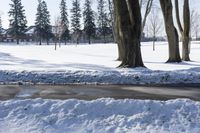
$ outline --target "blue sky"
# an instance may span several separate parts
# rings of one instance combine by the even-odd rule
[[[26,12],[25,13],[27,17],[28,23],[28,25],[33,25],[35,20],[35,16],[38,2],[38,0],[22,0],[22,3],[25,8]],[[8,14],[7,14],[10,8],[9,4],[10,2],[10,0],[0,0],[1,1],[0,8],[0,13],[2,17],[3,25],[3,27],[7,28],[9,24],[8,18],[9,20]],[[53,22],[54,18],[59,15],[59,6],[60,0],[46,0],[48,7],[49,10],[51,15],[51,20],[53,24]],[[191,2],[191,7],[196,10],[199,10],[200,6],[200,1],[198,0],[190,0]],[[71,4],[72,0],[67,0],[67,3],[68,9],[71,9]],[[91,0],[93,1],[93,5],[95,5],[95,1],[97,0]],[[85,0],[81,0],[83,1]],[[183,0],[179,0],[181,1]]]

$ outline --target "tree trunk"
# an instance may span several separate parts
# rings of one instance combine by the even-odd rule
[[[123,46],[124,50],[124,57],[122,58],[122,62],[120,66],[121,67],[132,67],[130,68],[137,67],[144,67],[143,61],[142,60],[140,47],[141,31],[141,15],[139,1],[137,0],[116,0],[115,3],[117,14],[117,19],[119,28],[119,32],[121,43],[120,45]]]
[[[112,25],[111,24],[112,28],[112,34],[114,42],[116,42],[116,36],[115,29],[113,28],[115,28],[114,24],[114,20],[113,17],[114,19],[114,14],[112,6],[112,4],[111,0],[108,0],[109,7],[109,11],[111,16],[109,17],[111,17]]]
[[[182,43],[182,60],[186,61],[190,61],[189,52],[190,54],[189,50],[190,36],[189,38],[190,34],[190,13],[189,4],[189,0],[184,0],[183,14],[183,18],[184,28],[181,24],[179,12],[179,5],[178,0],[175,0],[175,4],[176,14],[177,24],[181,35]]]
[[[39,43],[39,45],[42,45],[42,41],[40,36]]]
[[[117,60],[119,61],[123,61],[121,60],[123,59],[125,55],[123,54],[125,54],[123,46],[121,41],[119,27],[119,17],[117,17],[118,15],[117,9],[115,8],[118,8],[114,5],[116,5],[116,0],[113,0],[114,8],[114,25],[115,29],[114,27],[115,33],[116,41],[118,48],[118,56]]]
[[[184,0],[184,6],[183,10],[184,16],[183,15],[184,22],[184,26],[183,39],[182,54],[182,60],[186,61],[190,61],[189,52],[190,54],[189,50],[190,36],[190,13],[189,0]]]
[[[91,39],[90,38],[92,37],[88,36],[88,43],[91,44]]]
[[[17,39],[17,44],[19,44],[19,39],[17,37],[16,41]]]
[[[181,62],[180,54],[179,49],[179,39],[177,31],[174,25],[173,18],[172,4],[171,0],[160,0],[160,3],[164,18],[165,23],[165,27],[168,40],[169,46],[169,58],[167,62]]]

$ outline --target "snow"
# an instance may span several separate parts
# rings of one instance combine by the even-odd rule
[[[191,52],[191,62],[165,64],[168,56],[167,42],[156,42],[156,51],[152,51],[152,43],[142,43],[142,52],[145,65],[148,68],[124,69],[115,68],[121,63],[115,60],[117,57],[117,48],[116,44],[73,45],[62,46],[56,52],[53,45],[48,46],[28,45],[0,44],[0,84],[21,84],[25,83],[30,84],[149,84],[153,85],[158,84],[179,84],[200,83],[200,42],[193,42]],[[122,100],[106,99],[99,99],[91,101],[86,101],[73,99],[67,100],[27,99],[25,100],[13,99],[6,101],[0,101],[0,133],[61,133],[65,132],[70,133],[146,133],[151,132],[160,133],[171,132],[198,133],[200,130],[200,102],[196,102],[188,99],[178,99],[166,101],[140,100],[136,100],[126,99]],[[18,94],[20,95],[26,97],[26,94]]]
[[[173,132],[198,133],[200,129],[200,103],[196,102],[186,99],[179,99],[167,101],[136,100],[128,100],[100,99],[92,101],[87,101],[75,100],[73,99],[64,101],[56,100],[48,100],[37,99],[33,100],[12,100],[8,101],[0,102],[0,133],[60,133],[64,132],[71,133],[125,133],[163,132]]]
[[[39,46],[34,44],[28,45],[0,44],[0,83],[3,84],[27,83],[38,84],[169,84],[196,83],[200,83],[200,56],[199,52],[200,48],[200,42],[193,42],[191,52],[191,62],[175,63],[165,63],[168,57],[168,47],[166,42],[156,42],[156,51],[152,51],[152,42],[142,43],[142,53],[145,65],[148,68],[126,69],[115,68],[121,63],[116,61],[117,55],[117,44],[104,44],[82,45],[62,45],[56,52],[53,45],[45,45]]]

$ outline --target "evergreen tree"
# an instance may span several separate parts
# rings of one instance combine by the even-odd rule
[[[71,14],[72,12],[71,21],[71,25],[73,32],[76,36],[77,45],[79,42],[79,40],[81,32],[81,26],[80,22],[81,16],[80,1],[78,0],[73,0],[72,5]]]
[[[3,33],[2,20],[1,15],[0,18],[0,36],[2,42],[3,40]]]
[[[67,10],[66,0],[61,0],[60,6],[61,20],[61,24],[63,31],[62,32],[61,39],[65,41],[65,45],[66,43],[66,41],[69,40],[70,36],[69,25],[68,15]]]
[[[2,19],[0,15],[0,35],[2,35],[3,31],[2,23]]]
[[[85,0],[84,9],[83,15],[84,23],[84,30],[86,34],[88,39],[88,42],[90,45],[91,41],[91,37],[95,37],[96,28],[95,24],[94,13],[91,7],[91,0]]]
[[[50,24],[50,14],[48,10],[47,5],[45,1],[42,1],[42,7],[43,11],[42,9],[43,15],[43,19],[44,17],[43,22],[44,28],[43,26],[44,30],[44,39],[46,39],[47,43],[48,44],[49,44],[49,40],[53,35],[52,30],[52,26]]]
[[[21,0],[11,0],[12,3],[10,4],[11,8],[9,12],[8,13],[11,18],[9,21],[10,21],[10,27],[9,34],[13,36],[16,40],[17,38],[17,44],[19,44],[19,38],[25,35],[26,30],[27,26],[26,27],[27,22],[24,11],[26,10],[22,9],[24,8],[22,5]]]
[[[106,36],[108,33],[108,28],[109,30],[108,26],[109,28],[108,24],[109,22],[108,15],[105,8],[105,3],[106,5],[105,0],[98,0],[98,23],[100,35],[103,36],[105,44],[106,42]]]
[[[35,32],[37,36],[37,37],[39,40],[39,45],[43,44],[42,43],[43,33],[43,25],[42,21],[43,17],[42,6],[41,0],[38,0],[39,4],[38,4],[36,16],[35,27]]]
[[[44,1],[38,0],[39,4],[38,5],[36,17],[35,27],[36,25],[35,31],[37,35],[37,37],[39,38],[39,42],[40,46],[42,43],[42,39],[46,39],[47,41],[47,45],[49,41],[49,39],[52,35],[51,27],[50,22],[50,17],[49,12],[47,8],[46,2]]]

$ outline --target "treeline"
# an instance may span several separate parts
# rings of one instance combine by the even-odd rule
[[[40,46],[45,40],[48,45],[50,40],[53,40],[55,43],[60,42],[66,42],[72,39],[76,41],[77,45],[79,43],[81,38],[85,38],[89,44],[93,40],[98,39],[105,43],[109,40],[114,40],[112,32],[112,10],[110,10],[106,3],[106,0],[97,0],[98,4],[98,10],[96,13],[92,8],[92,0],[85,0],[82,8],[79,0],[72,0],[72,8],[68,9],[67,5],[66,0],[61,0],[59,5],[60,9],[60,15],[56,17],[53,24],[51,24],[50,13],[48,9],[47,4],[45,0],[38,0],[37,12],[35,17],[34,34],[35,40],[39,41]],[[21,0],[11,0],[10,7],[8,14],[10,18],[9,21],[10,23],[8,31],[7,29],[7,34],[14,38],[19,45],[20,39],[25,37],[28,29],[26,16],[25,14],[25,10],[22,4]],[[69,18],[68,12],[71,12],[71,17]],[[0,30],[3,29],[1,23],[0,24]],[[2,33],[2,30],[0,32]]]

